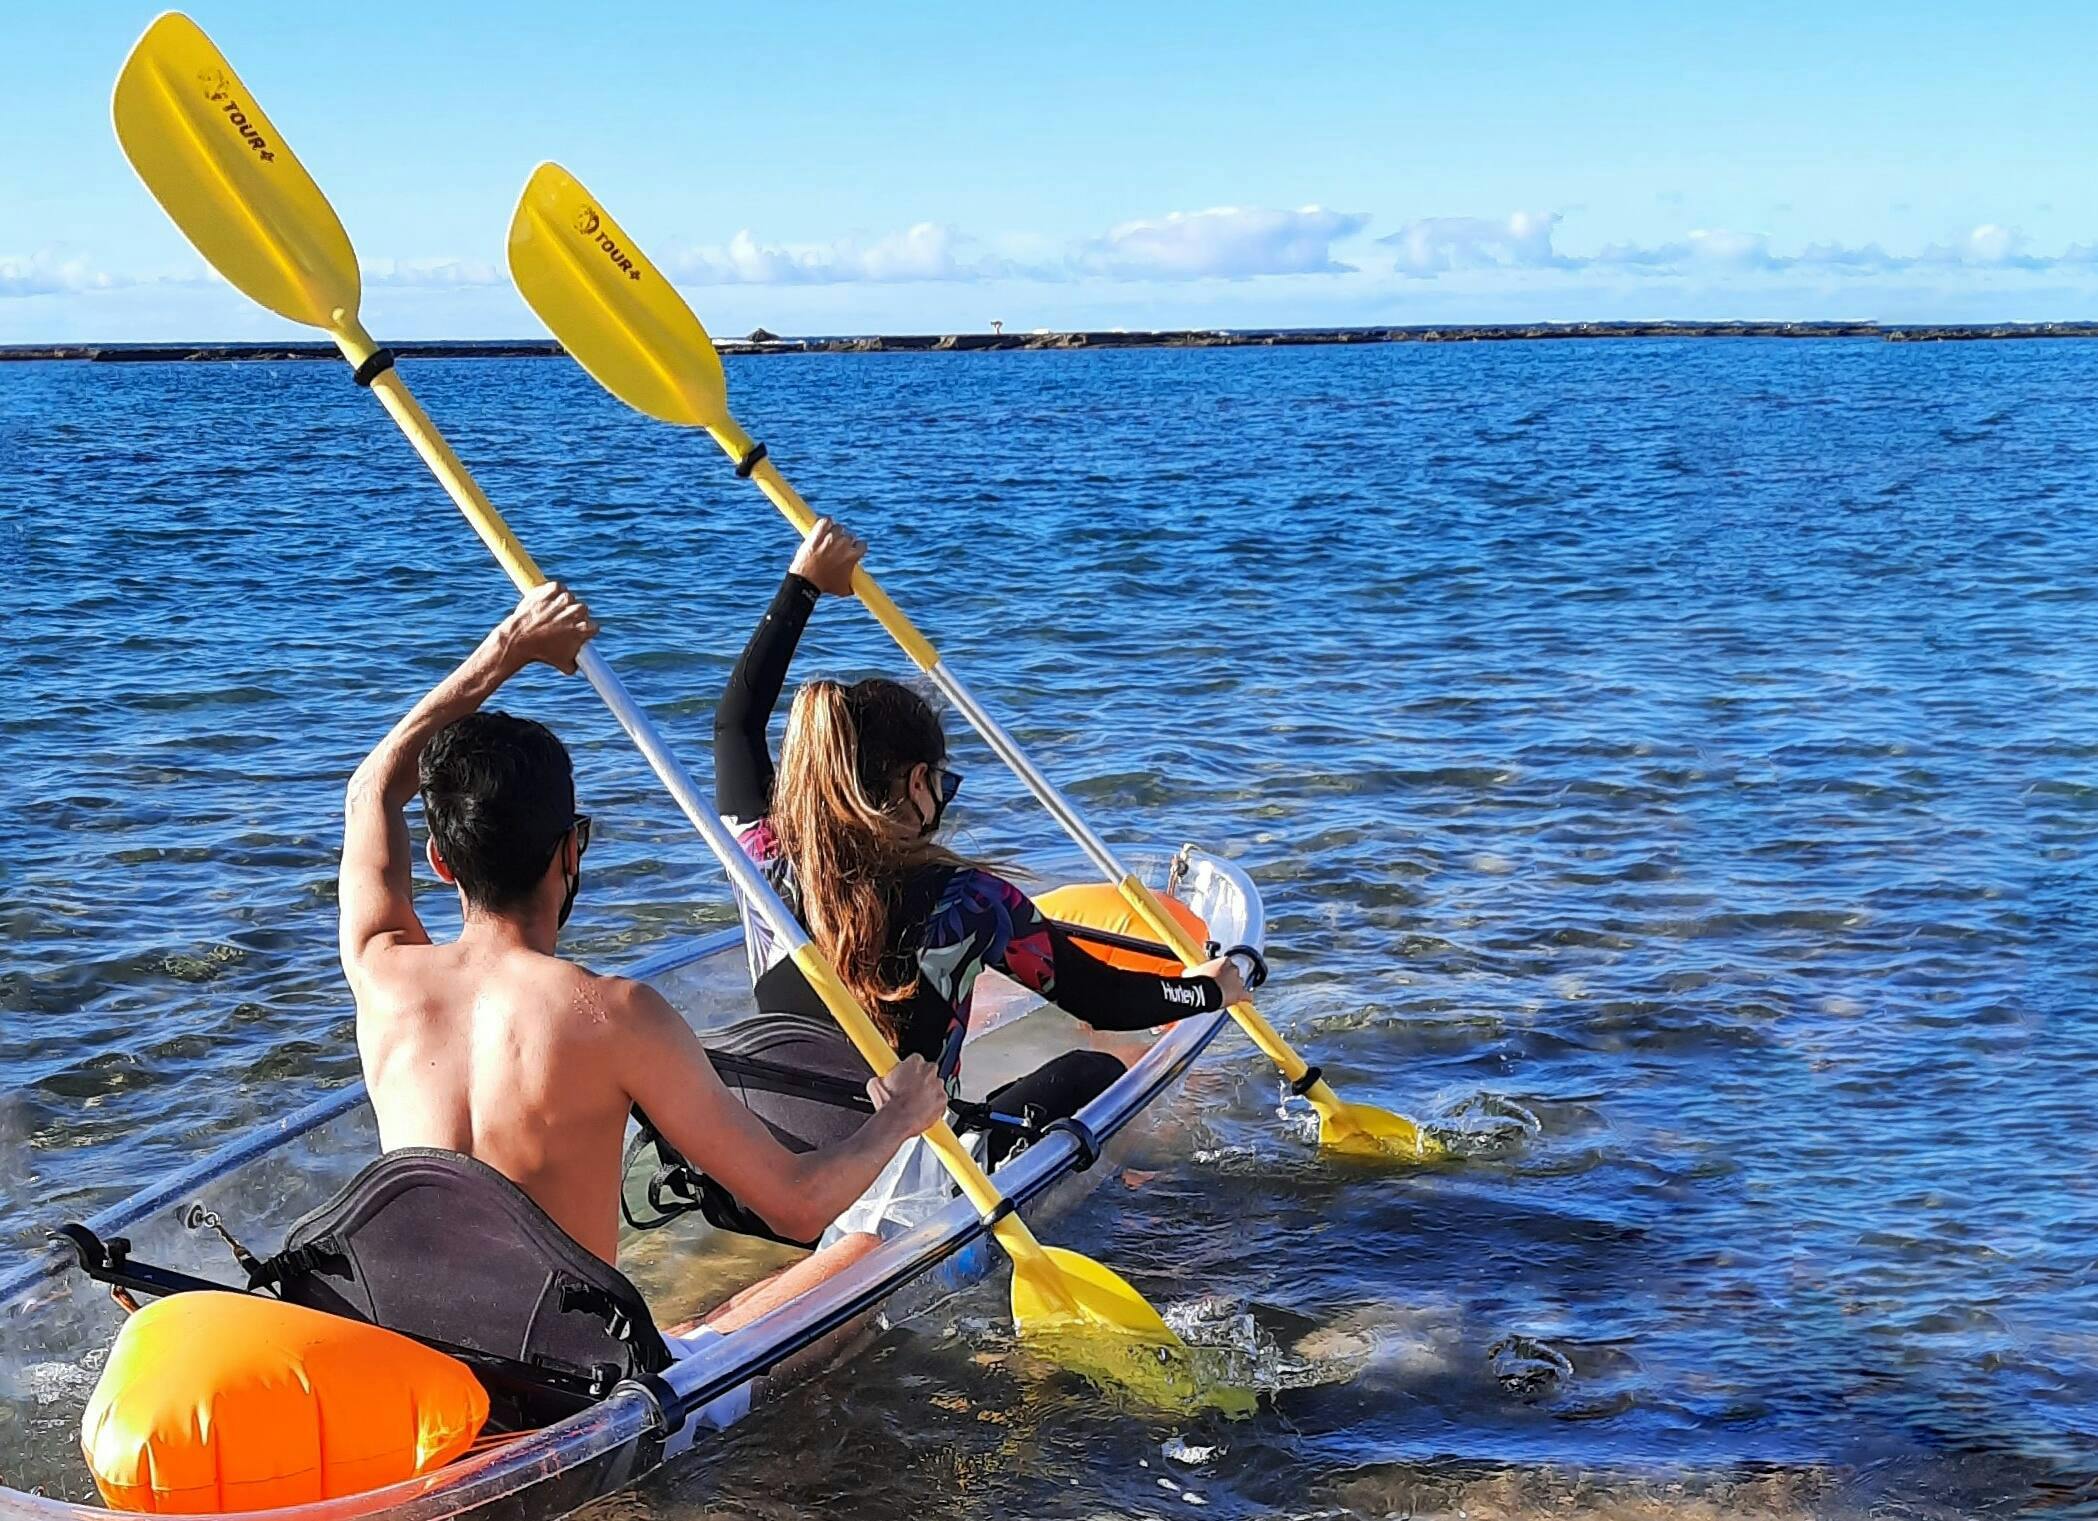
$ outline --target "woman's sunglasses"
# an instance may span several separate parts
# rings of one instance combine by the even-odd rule
[[[940,779],[939,786],[940,799],[942,806],[950,805],[955,799],[962,785],[963,777],[961,773],[942,767],[936,771]]]

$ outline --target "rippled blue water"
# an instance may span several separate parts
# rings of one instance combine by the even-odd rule
[[[1143,1187],[1107,1189],[1062,1238],[1118,1264],[1159,1300],[1231,1296],[1331,1381],[1284,1393],[1253,1422],[1204,1426],[1129,1411],[990,1351],[905,1337],[738,1436],[720,1462],[616,1502],[647,1513],[1192,1514],[1210,1515],[1712,1511],[2000,1513],[2098,1495],[2098,1288],[2094,1288],[2098,799],[2097,347],[1676,341],[1174,352],[824,356],[730,362],[736,410],[809,496],[873,537],[875,569],[1107,835],[1220,843],[1263,882],[1274,926],[1273,1015],[1347,1092],[1460,1125],[1491,1111],[1534,1114],[1538,1132],[1498,1154],[1401,1177],[1325,1164],[1275,1122],[1276,1084],[1236,1037],[1207,1061]],[[356,1065],[331,939],[339,788],[366,745],[504,609],[505,585],[372,401],[326,365],[0,368],[0,543],[15,571],[6,653],[0,1240],[107,1199]],[[564,361],[416,363],[408,378],[543,562],[591,596],[617,663],[698,762],[717,683],[788,555],[787,531],[706,442],[631,417]],[[580,684],[534,672],[505,699],[568,736],[598,829],[573,948],[598,962],[730,913],[709,861]],[[965,739],[967,846],[1053,857],[1051,826]],[[897,664],[856,609],[825,606],[800,672]]]

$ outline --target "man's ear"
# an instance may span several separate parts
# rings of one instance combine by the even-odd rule
[[[438,851],[433,835],[426,840],[426,858],[431,868],[442,882],[456,885],[454,876]]]

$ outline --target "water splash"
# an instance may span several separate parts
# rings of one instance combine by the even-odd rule
[[[1455,1158],[1484,1158],[1511,1155],[1543,1132],[1542,1122],[1534,1112],[1504,1095],[1482,1090],[1445,1104],[1422,1124],[1423,1132],[1441,1145],[1446,1155]]]
[[[1356,1346],[1322,1356],[1308,1355],[1302,1342],[1288,1350],[1254,1317],[1246,1300],[1214,1296],[1170,1304],[1162,1313],[1169,1326],[1189,1344],[1195,1365],[1206,1381],[1267,1395],[1345,1382],[1354,1377],[1368,1361],[1367,1353]]]
[[[1488,1364],[1493,1378],[1507,1392],[1527,1402],[1536,1402],[1555,1396],[1573,1378],[1574,1368],[1570,1359],[1549,1344],[1521,1334],[1511,1334],[1494,1343],[1488,1350]]]

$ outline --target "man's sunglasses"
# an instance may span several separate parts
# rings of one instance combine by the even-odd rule
[[[557,836],[548,852],[549,865],[559,851],[562,844],[572,831],[577,841],[577,851],[579,859],[587,850],[590,842],[592,821],[589,815],[578,812],[574,814],[570,825]]]

